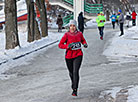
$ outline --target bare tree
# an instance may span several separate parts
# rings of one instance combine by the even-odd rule
[[[26,0],[27,7],[28,13],[28,40],[26,41],[31,42],[32,42],[32,41],[40,39],[41,37],[39,29],[38,23],[35,18],[36,18],[36,15],[34,9],[34,4],[33,0]]]
[[[36,3],[38,7],[40,12],[41,25],[40,28],[41,26],[42,37],[48,36],[48,28],[47,24],[48,26],[47,18],[47,14],[45,4],[45,0],[36,0]]]
[[[16,47],[16,46],[20,46],[18,37],[17,22],[17,11],[16,0],[5,0],[5,26],[6,40],[6,49],[12,49]]]
[[[123,5],[125,9],[125,10],[129,12],[131,10],[132,12],[132,9],[129,1],[127,0],[122,0],[121,2]]]

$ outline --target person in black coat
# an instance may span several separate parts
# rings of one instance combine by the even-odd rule
[[[62,19],[61,15],[58,15],[57,22],[56,23],[58,26],[58,32],[62,32],[63,19]]]
[[[79,16],[78,17],[78,26],[79,32],[80,30],[83,34],[84,28],[84,21],[83,12],[80,12]]]

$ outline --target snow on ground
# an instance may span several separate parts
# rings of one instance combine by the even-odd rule
[[[97,29],[97,24],[96,19],[92,19],[92,20],[86,22],[86,27],[84,28],[95,28],[96,27]],[[105,25],[111,24],[111,21],[107,21],[106,20]]]
[[[55,33],[49,32],[49,33],[48,37],[44,38],[40,39],[42,40],[35,41],[31,43],[28,43],[27,40],[27,30],[26,26],[19,26],[19,36],[21,48],[17,47],[15,49],[11,50],[5,50],[5,36],[4,31],[0,32],[0,62],[7,60],[10,60],[4,65],[0,65],[0,73],[4,73],[4,71],[9,69],[10,68],[15,66],[19,66],[22,64],[28,64],[25,62],[29,60],[34,57],[32,56],[34,55],[28,55],[28,59],[25,58],[25,59],[20,60],[20,59],[16,61],[16,65],[14,61],[13,63],[11,59],[17,56],[19,56],[26,53],[41,47],[54,41],[58,40],[62,37],[63,33]],[[125,31],[125,35],[120,37],[117,35],[120,33],[116,33],[116,34],[113,38],[111,42],[111,44],[104,52],[104,53],[106,56],[119,57],[127,57],[125,56],[132,57],[136,57],[138,54],[138,46],[137,48],[138,40],[138,33],[137,35],[138,30],[137,27],[133,27],[126,30]],[[137,97],[138,91],[138,86],[134,86],[128,89],[128,101],[126,102],[138,102],[138,95]],[[122,88],[117,87],[119,88],[114,88],[111,90],[105,91],[105,93],[111,93],[112,97],[115,97],[116,95]],[[2,74],[0,75],[1,79],[6,77],[1,77],[4,75]],[[14,75],[10,75],[12,76],[7,76],[7,78],[10,77],[14,77]],[[11,64],[9,67],[9,63]],[[23,28],[25,29],[22,29]]]
[[[134,87],[129,89],[128,91],[129,95],[128,98],[128,102],[138,102],[138,86],[134,86]]]
[[[138,56],[138,46],[137,48],[138,42],[138,33],[137,33],[138,31],[137,26],[135,27],[130,28],[127,30],[125,30],[125,34],[123,36],[119,37],[120,32],[117,32],[113,38],[112,38],[110,46],[105,50],[103,54],[111,58],[120,58],[120,59],[124,57],[126,58],[128,57],[137,58]],[[123,61],[122,59],[121,61]]]
[[[2,77],[5,70],[7,70],[12,67],[19,66],[22,64],[27,64],[27,60],[28,62],[34,56],[33,54],[27,55],[29,57],[25,58],[16,60],[16,63],[11,60],[13,58],[22,55],[26,53],[34,50],[50,43],[60,39],[62,37],[63,33],[55,33],[49,32],[49,33],[48,37],[44,38],[43,38],[40,40],[29,43],[27,41],[27,30],[26,26],[24,27],[19,26],[19,36],[21,48],[17,47],[15,49],[11,50],[5,50],[5,33],[4,31],[0,32],[0,63],[4,61],[8,60],[8,62],[4,64],[0,65],[0,78],[4,78],[6,77]],[[138,56],[138,46],[137,48],[138,42],[138,31],[137,27],[133,27],[126,30],[125,31],[125,35],[120,37],[118,36],[120,32],[116,33],[114,37],[111,39],[111,43],[109,47],[105,50],[103,54],[110,58],[119,58],[126,57],[133,58],[131,57],[137,58]],[[127,86],[130,87],[126,89],[128,89],[127,95],[128,93],[128,101],[126,102],[138,102],[138,86],[130,86],[132,87]],[[106,91],[103,93],[111,93],[111,95],[114,99],[116,95],[122,88],[120,87],[116,87],[111,90]],[[97,25],[95,20],[92,20],[86,23],[87,27],[96,27]],[[21,4],[25,4],[24,1],[25,0],[20,0],[17,5],[20,5],[20,8],[17,10],[19,11],[24,9],[24,5]],[[51,27],[53,28],[57,28],[57,25],[54,23],[48,24],[53,26]],[[1,15],[5,12],[3,11],[4,10],[0,11],[0,15]],[[14,75],[10,76],[7,76],[7,78],[10,77],[14,77]],[[130,60],[128,61],[132,61],[134,60]],[[119,60],[121,61],[125,60],[123,59],[124,60]],[[108,21],[107,23],[109,23]]]
[[[135,59],[137,59],[138,57],[138,30],[138,26],[134,26],[136,27],[129,28],[128,30],[125,30],[125,34],[123,36],[119,37],[120,32],[117,32],[113,38],[112,38],[110,42],[111,42],[110,46],[102,53],[105,55],[110,59],[111,59],[111,60],[116,58],[120,60],[120,64],[122,62],[131,62],[136,61]],[[127,102],[138,102],[138,86],[129,86],[126,88],[125,89],[129,91],[126,93],[128,96],[127,98]],[[111,94],[111,96],[114,100],[117,95],[123,88],[120,87],[116,87],[111,90],[107,90],[109,91],[102,92],[102,95],[101,96],[108,95],[106,94]],[[137,21],[138,23],[138,18]],[[134,60],[133,59],[134,57]],[[104,95],[103,94],[104,93]]]
[[[27,7],[25,1],[26,0],[20,0],[22,1],[18,1],[17,4],[17,16],[19,16],[23,15],[27,13]],[[0,22],[1,22],[5,21],[4,8],[1,10],[0,11]]]
[[[27,6],[25,0],[21,0],[17,2],[17,11],[22,10],[26,10],[27,8]]]
[[[97,24],[95,19],[93,19],[87,22],[86,23],[87,27],[97,27]]]
[[[13,58],[23,55],[29,52],[33,51],[42,47],[49,44],[61,39],[61,38],[63,34],[64,33],[53,32],[55,33],[50,32],[48,33],[48,37],[43,38],[37,41],[31,42],[33,43],[28,43],[27,40],[27,28],[26,24],[21,24],[19,27],[19,34],[18,32],[19,36],[19,39],[21,48],[17,47],[15,49],[9,50],[5,50],[5,33],[4,31],[0,32],[0,63],[4,62],[5,60],[8,64],[9,61],[11,63]],[[22,62],[16,63],[16,65],[12,65],[15,63],[13,63],[10,65],[7,64],[7,65],[4,64],[0,65],[0,75],[2,72],[3,74],[5,70],[8,70],[8,68],[17,66],[22,64],[26,62],[24,61]],[[33,57],[31,56],[32,57],[27,57],[29,58]]]
[[[106,49],[105,50],[103,53],[105,55],[111,60],[119,60],[121,64],[122,63],[127,62],[132,62],[137,60],[134,60],[138,58],[138,30],[138,26],[134,26],[136,27],[129,28],[128,30],[125,30],[125,35],[124,35],[120,37],[119,36],[120,32],[117,32],[113,38],[112,38],[110,42],[111,42],[110,46]],[[127,102],[138,102],[138,86],[129,86],[126,88],[128,91],[128,92],[124,94],[128,95],[127,100]],[[111,90],[107,90],[109,91],[102,92],[100,97],[104,97],[106,95],[111,95],[112,99],[116,99],[116,98],[118,94],[123,88],[119,87],[116,87]],[[86,23],[87,27],[93,27],[97,26],[96,20],[91,20]],[[111,22],[107,22],[106,24],[110,23]],[[138,25],[138,21],[137,19],[137,23]],[[126,26],[126,25],[127,24],[123,25]],[[132,23],[131,21],[130,24]]]
[[[100,98],[105,97],[107,97],[108,94],[108,99],[111,100],[111,99],[114,100],[113,102],[118,99],[116,98],[120,95],[121,96],[122,94],[123,97],[127,97],[126,101],[127,99],[127,102],[138,102],[138,86],[131,85],[133,86],[129,86],[125,88],[117,87],[114,88],[110,90],[104,91],[101,93]]]

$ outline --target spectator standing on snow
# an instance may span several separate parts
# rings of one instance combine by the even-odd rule
[[[78,17],[78,26],[79,32],[80,30],[83,34],[84,30],[84,21],[83,12],[80,12],[79,16]]]
[[[63,20],[61,16],[62,15],[58,15],[57,22],[56,23],[58,26],[58,32],[62,32]]]
[[[125,35],[124,34],[124,27],[123,29],[124,21],[124,13],[123,15],[122,10],[119,10],[119,15],[120,13],[118,20],[120,24],[120,28],[121,34],[119,36]]]
[[[136,26],[136,18],[137,14],[136,14],[135,10],[134,10],[131,15],[132,15],[132,25],[135,26]]]

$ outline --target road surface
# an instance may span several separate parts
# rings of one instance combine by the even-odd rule
[[[71,95],[72,91],[70,86],[70,81],[67,69],[65,63],[64,56],[65,50],[59,49],[57,45],[57,44],[47,50],[43,49],[43,51],[39,51],[36,57],[34,54],[34,58],[29,61],[28,64],[15,67],[5,72],[5,74],[10,75],[16,75],[16,77],[11,77],[10,79],[4,80],[0,80],[0,101],[3,102],[105,102],[103,101],[98,101],[99,99],[100,93],[105,90],[111,89],[114,87],[126,87],[130,85],[133,85],[138,84],[138,63],[134,62],[124,63],[120,63],[117,61],[110,61],[106,56],[102,55],[103,51],[107,48],[110,43],[110,40],[113,36],[118,30],[119,29],[113,30],[109,28],[105,29],[105,34],[104,39],[102,42],[99,38],[98,30],[96,29],[87,29],[85,30],[84,35],[88,43],[88,49],[83,49],[84,54],[83,61],[80,72],[80,76],[81,76],[80,80],[78,96],[76,98],[72,96]]]

